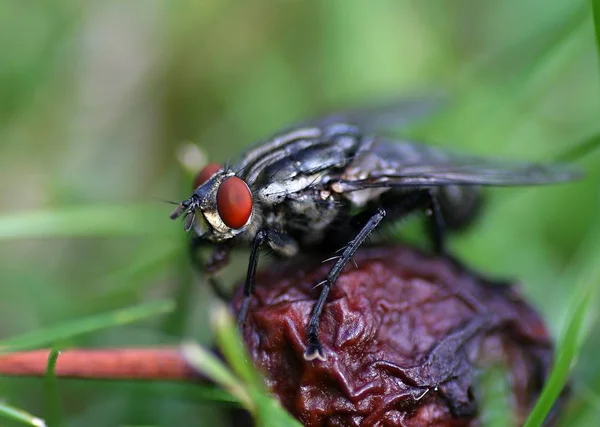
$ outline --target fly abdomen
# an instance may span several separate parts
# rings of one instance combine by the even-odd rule
[[[438,195],[438,201],[445,226],[449,229],[457,231],[466,227],[472,223],[477,217],[482,209],[484,196],[481,187],[473,186],[459,186],[451,185],[437,188],[436,191]]]

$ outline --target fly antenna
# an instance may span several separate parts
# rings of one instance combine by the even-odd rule
[[[153,200],[156,201],[168,204],[174,205],[178,205],[181,203],[179,202],[178,202],[161,198],[159,197],[152,197]]]

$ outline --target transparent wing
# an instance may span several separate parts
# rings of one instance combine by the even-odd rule
[[[406,186],[478,185],[491,186],[541,185],[571,181],[581,178],[584,174],[569,165],[553,164],[553,165],[511,161],[464,155],[413,142],[385,141],[377,140],[370,149],[363,151],[352,163],[340,181],[343,191],[352,191],[364,188]]]
[[[442,96],[431,95],[417,98],[406,98],[385,104],[381,103],[370,107],[352,109],[317,118],[301,123],[280,131],[266,139],[254,144],[245,151],[235,169],[240,170],[246,169],[259,160],[263,163],[271,162],[293,154],[300,150],[323,143],[323,133],[333,134],[337,133],[350,134],[362,135],[385,129],[398,128],[431,114],[442,106],[443,100]],[[358,145],[358,138],[354,141]]]
[[[441,95],[430,94],[419,97],[409,97],[385,103],[381,103],[354,109],[350,109],[313,119],[299,124],[293,127],[313,126],[324,127],[334,124],[344,124],[358,127],[363,134],[388,129],[398,129],[402,127],[431,115],[440,110],[442,106],[446,104],[446,99]]]

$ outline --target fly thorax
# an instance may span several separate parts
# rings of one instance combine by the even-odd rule
[[[383,158],[374,154],[368,150],[363,150],[355,157],[350,165],[346,169],[340,178],[343,181],[363,181],[367,182],[371,178],[370,171],[375,170],[383,170],[390,167],[387,161]],[[333,191],[341,195],[352,203],[355,207],[363,207],[369,202],[377,198],[389,189],[385,187],[368,188],[350,191],[344,191],[343,187],[338,184],[340,183],[333,182],[330,187]]]
[[[317,174],[307,175],[297,175],[292,178],[284,180],[274,181],[264,186],[257,192],[260,199],[264,204],[269,205],[279,204],[288,198],[294,198],[294,195],[310,187],[320,183],[322,176],[321,172]]]
[[[369,202],[378,198],[380,195],[389,190],[389,188],[369,188],[371,189],[366,189],[349,192],[344,193],[343,196],[351,202],[354,206],[359,207],[363,207]]]

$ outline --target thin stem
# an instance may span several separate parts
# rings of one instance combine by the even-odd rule
[[[75,349],[62,351],[55,366],[54,375],[59,378],[134,380],[192,381],[203,383],[210,383],[207,379],[192,370],[182,357],[178,348],[170,347],[163,348],[126,348],[104,349]],[[9,376],[42,377],[46,376],[48,359],[52,350],[44,349],[39,350],[9,353],[0,356],[0,375]]]

